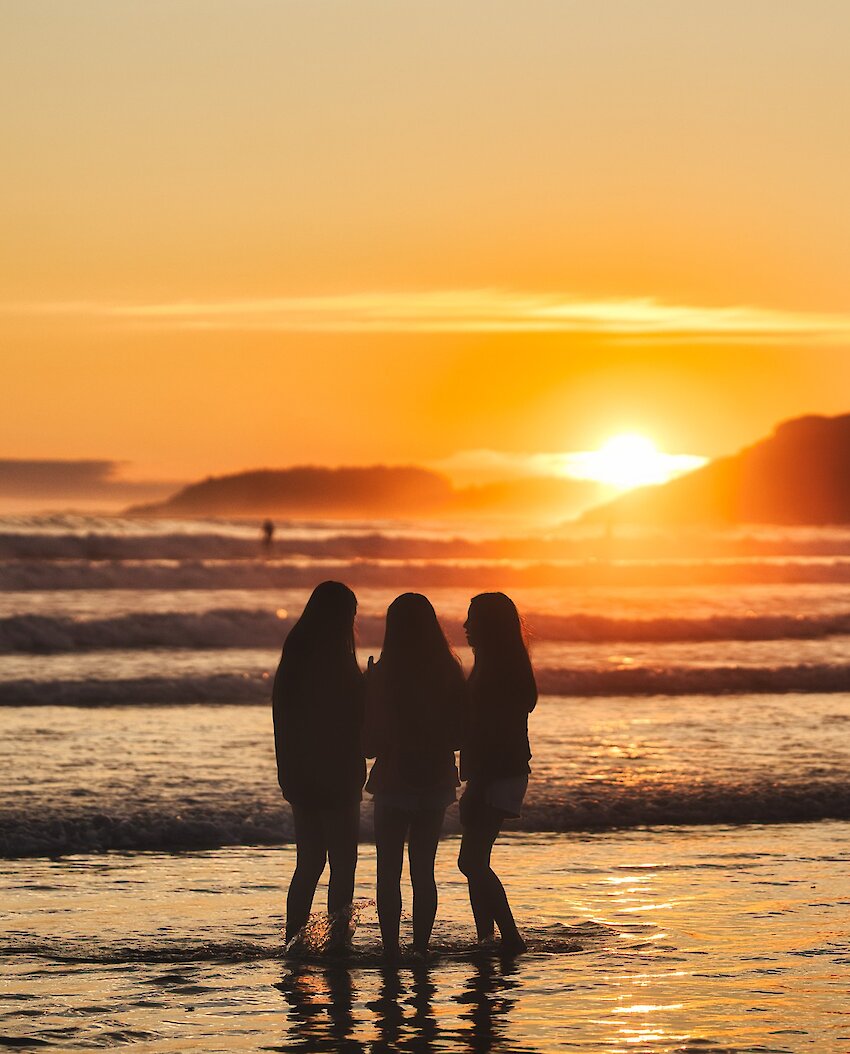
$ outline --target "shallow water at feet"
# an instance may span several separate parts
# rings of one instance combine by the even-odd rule
[[[351,964],[294,964],[281,959],[281,908],[294,857],[292,849],[235,849],[187,855],[137,854],[3,863],[0,904],[7,919],[0,1029],[6,1043],[64,1051],[121,1048],[150,1052],[330,1050],[610,1051],[693,1052],[846,1052],[850,1047],[850,938],[848,934],[850,823],[758,827],[670,828],[595,835],[508,836],[495,857],[532,950],[512,963],[468,957],[472,936],[464,886],[455,868],[456,840],[442,842],[437,865],[441,902],[432,964],[387,972],[375,967],[379,933],[372,903],[363,901]],[[358,874],[358,895],[369,897],[374,882],[374,849],[365,845]]]

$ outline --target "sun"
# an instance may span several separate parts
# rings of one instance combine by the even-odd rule
[[[705,458],[688,455],[672,455],[662,452],[650,438],[637,433],[621,433],[607,440],[598,450],[578,453],[569,456],[569,474],[575,478],[591,480],[622,490],[648,485],[664,483],[705,463]]]

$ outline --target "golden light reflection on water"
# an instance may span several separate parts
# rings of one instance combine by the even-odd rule
[[[659,1011],[682,1009],[684,1004],[679,1003],[675,1004],[660,1005],[646,1004],[637,1004],[630,1006],[623,1006],[614,1008],[613,1013],[647,1013]]]
[[[597,836],[509,836],[495,850],[499,868],[533,948],[517,962],[439,960],[420,973],[383,974],[372,965],[332,971],[323,966],[292,967],[278,962],[283,895],[294,857],[293,850],[239,849],[178,856],[159,854],[6,863],[0,902],[12,933],[29,934],[30,953],[8,957],[6,994],[29,994],[43,1032],[72,1023],[79,1046],[103,1046],[110,1022],[85,1010],[108,999],[112,1016],[132,1021],[152,1051],[207,1054],[212,1034],[224,1050],[297,1049],[495,1050],[544,1054],[570,1049],[609,1053],[629,1047],[670,1054],[684,1044],[741,1052],[756,1049],[846,1054],[850,1015],[840,997],[850,979],[850,948],[846,940],[846,868],[850,858],[850,824],[774,828],[645,831]],[[465,887],[455,868],[456,844],[443,844],[437,860],[441,899],[435,942],[472,941]],[[355,936],[355,945],[377,947],[377,920],[366,912]],[[374,883],[374,849],[362,847],[358,895]],[[663,910],[663,929],[656,915],[624,912],[618,897]],[[783,900],[768,896],[779,885]]]
[[[622,1029],[621,1033],[625,1042],[632,1044],[645,1043],[672,1039],[662,1031],[648,1029],[642,1030],[632,1030]]]
[[[619,913],[639,913],[643,912],[669,909],[674,906],[674,901],[661,904],[653,904],[645,903],[631,907],[618,907]]]

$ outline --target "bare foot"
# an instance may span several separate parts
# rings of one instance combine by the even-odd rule
[[[527,951],[527,945],[523,939],[518,934],[508,939],[503,937],[498,947],[499,954],[505,957],[515,957]]]

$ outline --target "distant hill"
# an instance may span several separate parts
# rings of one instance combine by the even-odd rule
[[[137,515],[195,517],[212,516],[259,517],[288,515],[345,518],[367,516],[391,518],[489,512],[573,515],[599,499],[600,488],[584,481],[543,478],[524,479],[456,489],[443,474],[417,466],[384,466],[327,468],[311,466],[282,469],[265,469],[209,478],[186,486],[165,501],[132,507],[126,512]]]
[[[265,469],[209,478],[186,486],[163,502],[130,508],[130,513],[189,516],[221,515],[242,516],[261,516],[278,514],[357,515],[367,512],[376,515],[393,513],[410,514],[424,507],[438,509],[449,505],[453,498],[453,490],[448,480],[436,473],[417,467],[390,467],[384,466],[331,468],[307,466],[279,470]]]
[[[771,436],[729,457],[718,459],[703,467],[663,485],[639,488],[583,514],[583,521],[626,523],[746,523],[824,525],[850,523],[850,414],[836,417],[806,416],[781,423]]]

